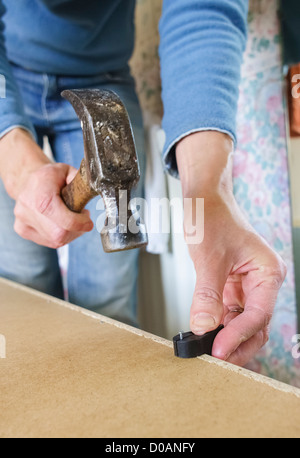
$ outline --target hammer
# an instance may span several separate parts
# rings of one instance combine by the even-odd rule
[[[75,212],[81,212],[89,201],[99,195],[103,197],[106,213],[106,219],[101,234],[102,245],[105,252],[112,252],[139,248],[147,245],[148,241],[145,225],[141,223],[140,216],[131,210],[131,191],[137,184],[140,178],[140,172],[130,120],[124,105],[118,96],[113,91],[94,89],[64,90],[61,95],[71,103],[81,122],[84,142],[84,156],[79,170],[73,181],[62,190],[62,198],[68,208]]]

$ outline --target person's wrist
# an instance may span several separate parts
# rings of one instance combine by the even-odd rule
[[[47,164],[51,163],[50,159],[46,156],[41,148],[35,142],[29,132],[21,128],[15,128],[0,139],[0,176],[9,195],[16,200],[30,174]]]
[[[215,131],[201,131],[187,136],[178,143],[176,149],[176,159],[184,197],[207,197],[222,194],[232,195],[233,190],[232,177],[233,145],[232,139],[226,134]]]

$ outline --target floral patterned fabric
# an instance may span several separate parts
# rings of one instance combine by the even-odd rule
[[[292,351],[295,344],[292,340],[297,331],[296,325],[297,321],[292,240],[291,211],[289,185],[285,112],[283,94],[284,87],[282,69],[280,26],[278,19],[278,3],[273,0],[250,0],[248,45],[244,57],[237,124],[238,142],[234,165],[234,189],[237,201],[252,225],[284,259],[288,268],[287,277],[280,291],[271,325],[270,340],[248,366],[252,370],[284,382],[300,387],[300,362]],[[137,80],[137,87],[143,110],[147,118],[158,120],[161,115],[159,64],[157,56],[158,37],[157,26],[161,9],[162,0],[139,0],[137,7],[137,34],[136,51],[133,57],[133,72]]]
[[[234,188],[237,201],[246,214],[252,225],[284,259],[288,268],[287,277],[280,291],[271,324],[270,340],[248,368],[293,385],[300,386],[300,367],[299,360],[293,357],[292,347],[296,344],[291,341],[297,332],[297,321],[292,241],[291,213],[288,168],[286,121],[283,95],[284,91],[280,37],[280,25],[278,21],[278,3],[273,0],[261,0],[250,3],[248,44],[243,64],[238,117],[238,147],[235,155],[234,172]]]

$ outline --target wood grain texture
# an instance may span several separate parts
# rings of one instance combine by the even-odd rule
[[[108,438],[129,437],[185,438],[208,437],[300,437],[299,413],[300,403],[300,390],[206,356],[189,360],[184,360],[174,357],[172,343],[80,308],[19,286],[5,280],[0,280],[0,332],[6,338],[6,359],[0,359],[0,437],[57,437],[61,438],[84,437],[104,437]]]
[[[85,160],[82,160],[80,168],[72,182],[63,188],[62,192],[62,196],[63,200],[68,208],[72,211],[79,213],[83,210],[89,201],[98,194],[92,190],[88,181],[85,164]]]

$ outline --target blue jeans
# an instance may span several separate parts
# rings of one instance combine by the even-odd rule
[[[66,163],[78,168],[83,157],[83,137],[80,123],[70,103],[61,97],[61,92],[65,89],[88,88],[100,88],[114,90],[124,102],[131,120],[140,164],[141,176],[135,195],[142,196],[145,167],[144,136],[141,111],[135,91],[134,81],[126,70],[92,77],[65,77],[34,73],[12,64],[14,75],[19,85],[27,113],[34,125],[40,146],[43,144],[43,137],[47,135],[55,161]],[[101,213],[97,209],[98,198],[88,204],[95,227],[92,232],[84,235],[69,245],[69,259],[67,279],[68,297],[70,302],[130,324],[136,325],[136,294],[139,252],[137,249],[121,252],[108,254],[103,251],[99,232],[96,227],[96,222]],[[14,231],[14,202],[7,194],[0,179],[0,209],[1,213],[0,224],[0,276],[7,278],[59,298],[64,297],[61,273],[56,250],[39,246],[18,236]]]

